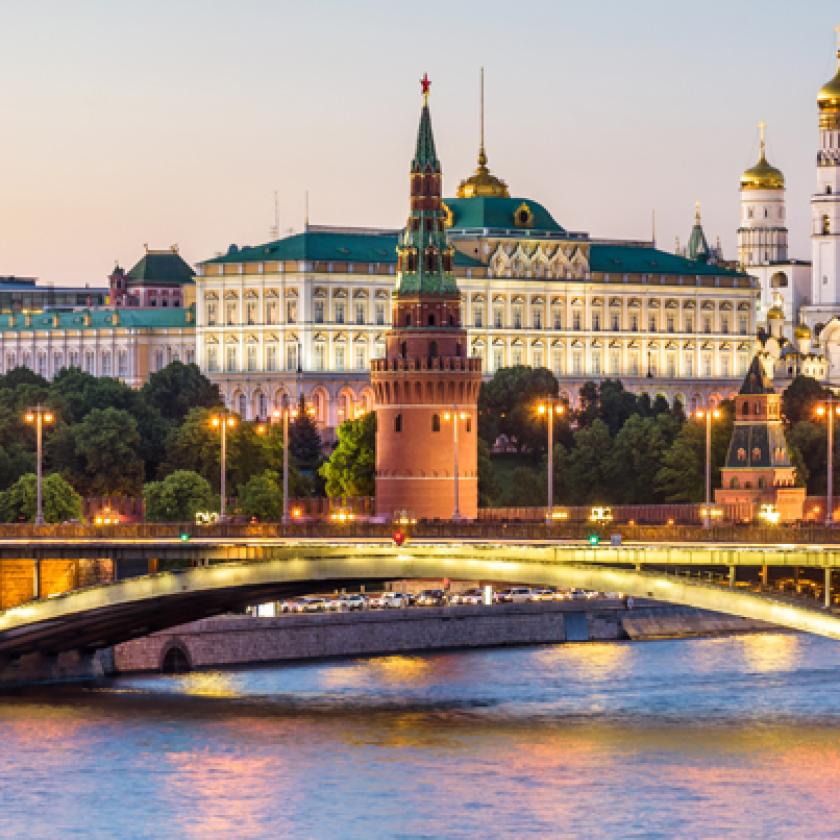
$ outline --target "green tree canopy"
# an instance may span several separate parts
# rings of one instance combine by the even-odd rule
[[[601,503],[610,501],[613,495],[613,490],[607,468],[612,448],[612,443],[607,425],[600,419],[596,419],[590,426],[578,429],[574,435],[574,446],[569,455],[566,473],[567,495],[578,504]]]
[[[53,473],[44,477],[42,486],[43,496],[42,501],[44,518],[47,523],[57,523],[81,518],[82,508],[82,500],[78,493],[59,474]],[[0,493],[0,515],[5,522],[27,521],[34,522],[36,511],[37,479],[34,473],[23,474],[8,490]]]
[[[803,421],[814,420],[816,404],[826,396],[826,391],[813,377],[798,375],[784,391],[782,397],[782,412],[791,425]]]
[[[624,423],[615,437],[606,465],[606,472],[609,477],[611,492],[609,501],[622,504],[637,504],[654,503],[661,500],[661,494],[655,490],[655,477],[661,467],[663,456],[673,441],[673,426],[677,422],[668,414],[661,414],[655,417],[643,417],[634,413]]]
[[[140,393],[143,400],[158,410],[163,417],[171,421],[181,422],[192,409],[198,407],[211,408],[223,405],[223,401],[217,385],[213,384],[200,371],[197,365],[174,361],[162,369],[152,374]]]
[[[147,521],[164,521],[193,522],[197,512],[215,510],[218,506],[218,501],[214,496],[208,481],[196,472],[187,470],[179,470],[169,474],[164,480],[146,483],[143,490]]]
[[[331,498],[339,498],[365,496],[373,496],[375,488],[375,451],[376,415],[372,411],[359,419],[344,422],[337,428],[338,444],[319,471],[326,482],[326,493]]]
[[[478,403],[480,436],[492,447],[500,435],[505,435],[519,451],[545,452],[547,445],[545,422],[536,412],[536,407],[541,399],[557,396],[559,382],[549,369],[515,366],[498,370],[490,381],[482,383]],[[569,422],[565,417],[558,425],[562,436],[562,427]]]
[[[239,510],[249,518],[254,517],[261,521],[277,520],[281,518],[283,509],[282,479],[280,474],[273,470],[266,470],[259,474],[253,476],[239,489],[238,504]]]
[[[501,489],[486,441],[478,437],[477,465],[478,473],[478,504],[482,507],[490,507],[499,503]]]
[[[71,461],[62,465],[61,471],[85,496],[132,495],[139,493],[143,483],[144,465],[138,454],[140,439],[135,419],[126,411],[112,408],[90,410],[83,419],[69,428],[69,438],[72,443]]]

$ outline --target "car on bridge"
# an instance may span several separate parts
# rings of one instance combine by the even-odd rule
[[[443,589],[427,589],[420,592],[417,596],[415,602],[419,606],[444,606],[446,602],[446,597]]]
[[[321,597],[305,597],[297,600],[294,611],[301,613],[307,613],[322,612],[328,610],[328,599]]]
[[[386,609],[399,608],[405,608],[411,606],[412,601],[411,597],[407,593],[397,592],[384,592],[381,597],[381,606]]]
[[[460,592],[451,594],[448,599],[449,604],[456,605],[481,605],[483,602],[483,591],[479,588],[471,588]]]
[[[521,603],[526,602],[532,599],[532,589],[528,587],[511,587],[511,588],[500,590],[494,594],[494,599],[496,603]]]
[[[337,611],[350,611],[363,610],[368,607],[368,601],[366,597],[359,593],[351,593],[342,595],[330,603],[333,609]]]

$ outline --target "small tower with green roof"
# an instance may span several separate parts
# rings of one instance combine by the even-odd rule
[[[481,378],[481,360],[468,357],[467,333],[461,321],[460,295],[452,269],[454,252],[445,235],[441,166],[436,151],[428,102],[430,82],[425,74],[421,82],[423,99],[415,152],[410,169],[410,213],[397,245],[398,265],[396,284],[392,297],[392,326],[386,335],[386,357],[372,361],[371,381],[375,394],[377,418],[376,466],[376,514],[390,516],[401,510],[425,519],[475,518],[477,514],[477,401]]]

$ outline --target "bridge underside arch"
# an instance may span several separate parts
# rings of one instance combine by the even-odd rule
[[[840,640],[840,618],[814,610],[773,601],[769,598],[659,574],[601,565],[554,562],[549,549],[537,559],[517,559],[512,552],[502,557],[463,556],[394,550],[365,551],[361,546],[343,556],[307,556],[302,552],[288,558],[257,562],[227,564],[145,576],[25,605],[0,614],[0,657],[14,657],[33,652],[54,653],[69,650],[93,650],[249,604],[301,593],[404,578],[501,581],[528,585],[578,588],[615,592],[740,616]]]

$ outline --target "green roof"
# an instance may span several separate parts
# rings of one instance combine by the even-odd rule
[[[565,233],[565,229],[558,225],[549,212],[539,203],[529,199],[497,197],[478,197],[474,198],[445,198],[444,203],[452,213],[452,229],[521,229],[523,237],[530,231]],[[531,212],[527,222],[517,216],[525,208]]]
[[[171,307],[161,308],[93,309],[64,312],[57,311],[35,314],[0,315],[0,331],[6,332],[11,331],[21,332],[93,329],[104,330],[115,329],[194,328],[194,308]],[[90,324],[85,324],[85,317],[90,317]]]
[[[308,261],[374,263],[396,264],[396,250],[399,236],[395,233],[357,233],[322,231],[304,232],[258,246],[231,246],[226,254],[203,262],[202,264],[233,263],[260,261]],[[480,262],[456,251],[454,262],[456,266],[481,266]]]
[[[178,286],[194,282],[194,272],[190,265],[175,251],[148,251],[144,256],[127,274],[129,285],[155,285]]]
[[[661,274],[690,276],[699,275],[732,276],[747,276],[740,272],[711,264],[695,261],[650,247],[627,245],[606,245],[593,243],[590,248],[589,264],[591,273],[626,274]]]
[[[741,386],[739,393],[745,395],[772,394],[775,393],[772,383],[767,376],[764,368],[758,356],[754,356]]]

